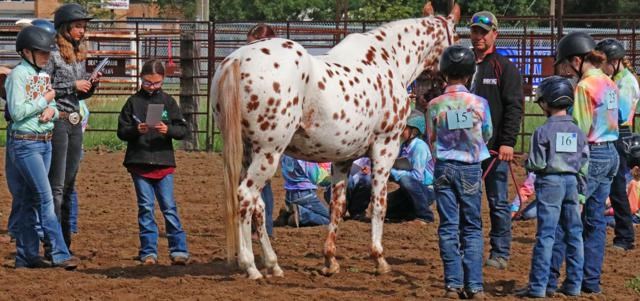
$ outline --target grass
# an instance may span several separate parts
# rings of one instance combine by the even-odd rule
[[[636,293],[640,294],[640,275],[636,276],[636,277],[626,281],[625,283],[625,287],[633,289]]]

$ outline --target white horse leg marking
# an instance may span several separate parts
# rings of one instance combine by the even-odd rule
[[[256,197],[247,184],[249,180],[245,178],[238,189],[238,199],[240,200],[239,221],[238,228],[239,226],[239,238],[238,261],[239,267],[247,272],[250,279],[258,279],[262,278],[262,274],[257,269],[252,248],[251,233],[251,225],[252,217],[255,207],[252,200]]]
[[[269,151],[264,149],[257,153],[253,153],[250,165],[247,170],[247,176],[244,182],[251,194],[249,202],[241,202],[240,212],[241,216],[241,237],[244,244],[240,244],[248,254],[244,257],[251,261],[240,266],[246,269],[251,279],[257,279],[262,277],[255,265],[252,248],[251,233],[251,222],[255,220],[257,233],[259,237],[263,255],[263,262],[268,275],[283,276],[283,273],[277,262],[277,257],[270,243],[265,224],[265,205],[260,193],[267,179],[271,177],[276,171],[281,154],[275,151]],[[248,210],[243,211],[246,203]],[[248,216],[248,220],[244,220],[245,216]]]
[[[336,252],[336,245],[338,225],[342,218],[346,209],[346,180],[347,174],[353,161],[348,161],[346,162],[335,162],[332,166],[332,198],[330,208],[331,220],[328,228],[328,232],[323,251],[325,259],[324,267],[321,272],[323,274],[328,276],[339,272],[340,266],[335,258]]]

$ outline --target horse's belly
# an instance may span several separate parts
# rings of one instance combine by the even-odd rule
[[[366,154],[368,150],[370,142],[370,136],[360,132],[340,131],[342,130],[326,127],[311,131],[300,130],[295,133],[290,143],[285,151],[287,154],[299,159],[318,162],[334,162],[347,160],[357,158]]]

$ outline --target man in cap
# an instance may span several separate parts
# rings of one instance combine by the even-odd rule
[[[498,21],[492,13],[487,11],[482,11],[473,15],[470,26],[472,43],[476,58],[476,72],[472,81],[471,92],[486,99],[489,103],[494,131],[492,136],[487,145],[491,151],[496,151],[498,160],[491,164],[495,156],[485,160],[482,165],[484,172],[488,172],[485,181],[486,195],[489,203],[491,224],[490,238],[491,250],[486,265],[500,269],[507,269],[510,252],[511,238],[511,218],[509,205],[507,198],[508,161],[513,160],[514,148],[520,128],[523,111],[523,101],[522,78],[517,68],[506,58],[497,53],[495,45],[498,34]]]

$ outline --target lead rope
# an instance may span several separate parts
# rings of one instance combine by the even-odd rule
[[[516,192],[518,196],[520,199],[520,205],[519,209],[516,213],[512,218],[514,219],[517,218],[522,215],[522,213],[524,210],[525,206],[524,201],[520,192],[519,189],[520,186],[517,181],[513,170],[511,162],[509,161],[508,163],[511,176],[513,182],[516,188]],[[490,171],[491,171],[495,164],[498,159],[498,154],[495,150],[490,150],[490,155],[494,156],[488,167],[482,177],[483,182]]]

